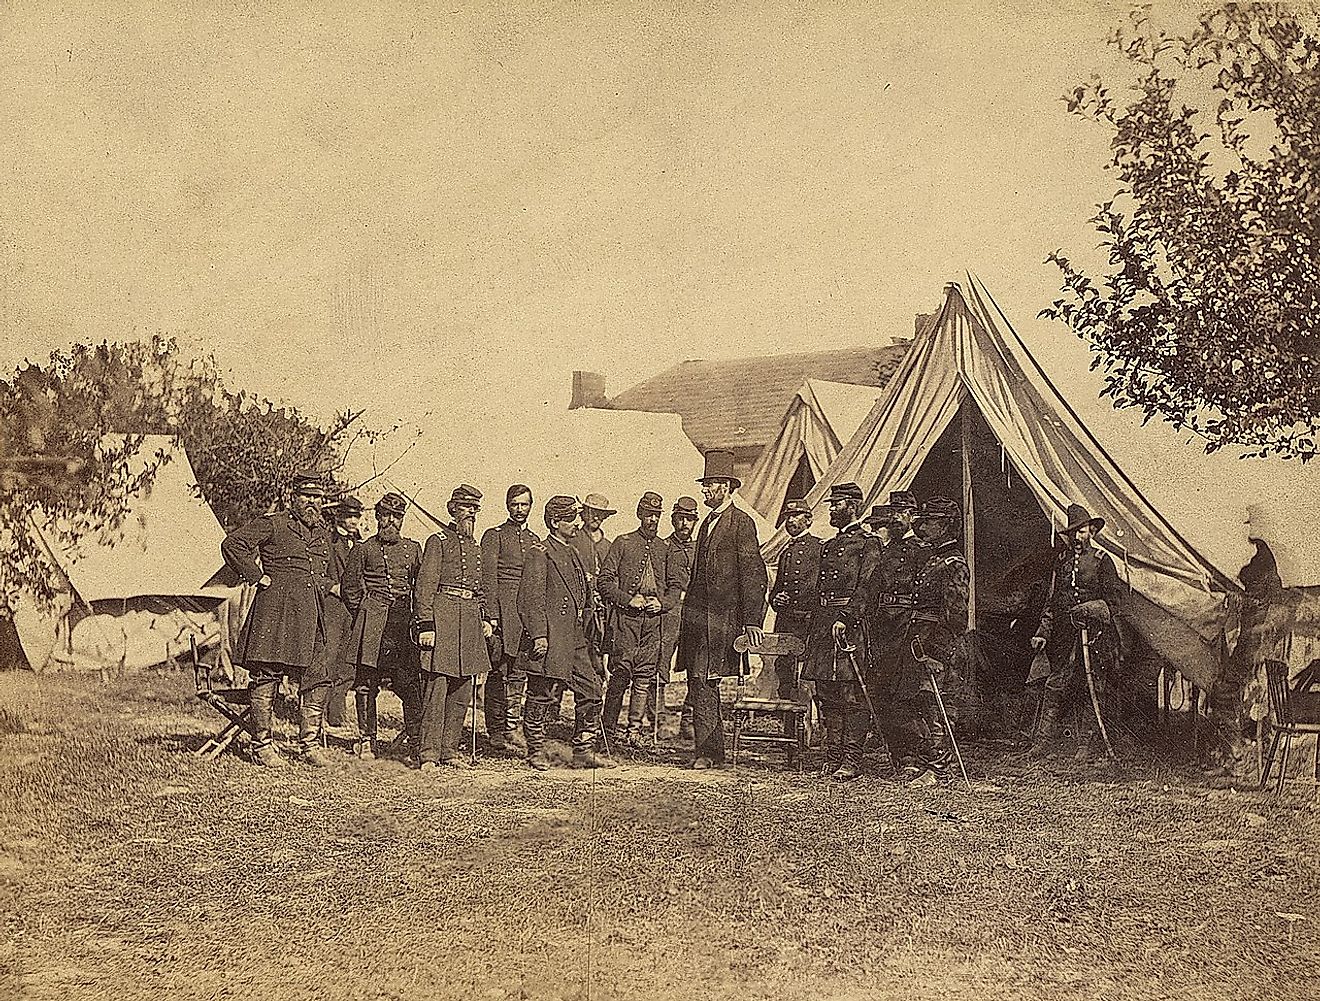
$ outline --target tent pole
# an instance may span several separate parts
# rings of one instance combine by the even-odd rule
[[[963,528],[965,543],[965,556],[968,568],[968,630],[976,629],[976,573],[975,550],[975,523],[969,445],[971,429],[970,409],[972,405],[971,396],[967,395],[960,406],[961,432],[961,444]]]

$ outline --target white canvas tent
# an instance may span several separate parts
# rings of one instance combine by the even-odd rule
[[[669,531],[668,512],[679,495],[702,499],[696,479],[703,472],[703,457],[684,433],[679,415],[596,409],[559,410],[547,407],[513,420],[474,420],[459,413],[404,428],[372,447],[353,449],[344,476],[352,483],[367,483],[358,493],[368,510],[386,490],[398,489],[439,519],[448,520],[446,504],[454,485],[468,482],[484,493],[476,532],[505,520],[504,493],[515,482],[531,487],[535,501],[529,528],[544,536],[543,502],[556,493],[582,497],[591,492],[604,494],[618,513],[606,522],[606,533],[612,538],[636,528],[635,507],[644,491],[654,490],[663,496],[666,511],[661,528],[662,535]],[[404,531],[413,538],[424,539],[434,531],[433,523],[414,508],[409,512]],[[757,522],[760,539],[769,538],[770,525],[750,510]],[[739,498],[739,506],[748,511],[749,506]]]
[[[776,436],[765,448],[748,474],[742,492],[748,503],[767,519],[776,520],[786,499],[804,494],[822,475],[873,408],[881,391],[876,387],[809,379],[794,394],[782,419]]]
[[[131,499],[123,523],[113,531],[85,536],[74,549],[62,548],[49,528],[35,523],[30,528],[59,572],[62,586],[54,610],[44,614],[30,601],[23,601],[14,618],[26,661],[35,669],[145,668],[171,659],[188,650],[190,635],[203,647],[219,640],[218,606],[233,595],[233,589],[208,585],[221,564],[219,545],[225,534],[205,501],[194,492],[195,476],[185,451],[168,436],[148,436],[131,463],[138,469],[159,457],[163,460],[146,491]]]
[[[1041,570],[1022,563],[1021,554],[1048,553],[1053,529],[1062,524],[1067,504],[1079,502],[1108,523],[1098,542],[1110,553],[1131,589],[1126,614],[1153,649],[1196,683],[1207,688],[1218,673],[1231,616],[1225,597],[1241,588],[1225,569],[1212,564],[1153,506],[1085,426],[1045,374],[982,285],[969,275],[966,292],[956,284],[947,286],[943,306],[916,340],[876,406],[806,498],[819,511],[832,484],[854,481],[862,486],[867,504],[880,502],[894,489],[915,489],[919,495],[946,494],[963,505],[965,545],[974,574],[969,619],[1009,604],[1026,577]],[[772,558],[786,541],[779,531],[764,548]]]

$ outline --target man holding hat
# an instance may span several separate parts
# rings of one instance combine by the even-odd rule
[[[273,703],[280,678],[287,673],[299,680],[300,744],[304,760],[319,767],[329,763],[318,742],[322,714],[329,678],[316,656],[327,640],[322,605],[330,589],[330,546],[320,509],[327,485],[320,474],[309,470],[294,476],[288,509],[260,516],[227,536],[221,543],[222,557],[242,581],[258,589],[237,641],[234,659],[249,671],[254,735],[252,745],[253,761],[271,768],[287,764],[272,743]]]
[[[353,549],[342,583],[345,600],[354,617],[347,651],[355,667],[355,689],[358,730],[357,755],[365,760],[377,756],[377,697],[383,682],[387,682],[402,703],[405,736],[411,757],[418,754],[421,718],[421,680],[418,654],[412,635],[414,591],[422,556],[420,544],[400,534],[408,503],[399,493],[386,493],[375,505],[376,534]]]
[[[363,509],[361,501],[351,496],[342,496],[323,506],[323,515],[327,523],[330,549],[330,576],[332,583],[324,605],[327,639],[324,651],[330,683],[324,711],[324,723],[327,728],[341,726],[343,722],[345,697],[354,682],[355,666],[347,648],[354,618],[343,600],[343,576],[351,551],[361,540],[359,528]]]
[[[549,717],[559,705],[566,687],[574,694],[573,766],[577,768],[614,767],[614,761],[595,752],[600,729],[601,678],[593,666],[585,633],[585,618],[590,606],[590,581],[581,557],[571,543],[578,530],[578,505],[573,497],[555,496],[546,503],[544,516],[549,535],[545,542],[529,546],[519,593],[519,609],[523,627],[521,657],[527,674],[528,692],[523,725],[527,743],[528,765],[540,771],[552,766],[544,751],[545,731]]]
[[[969,571],[958,541],[962,524],[960,505],[948,498],[932,497],[922,506],[914,524],[926,547],[926,559],[913,580],[914,605],[902,649],[900,673],[896,686],[895,709],[904,734],[897,752],[900,764],[899,779],[916,782],[944,773],[951,747],[939,713],[933,685],[937,683],[951,719],[957,716],[960,642],[967,630]],[[911,646],[917,638],[926,657],[936,662],[934,683],[929,664],[916,661]]]
[[[518,597],[527,551],[540,540],[526,526],[533,504],[532,491],[524,484],[513,484],[506,492],[507,522],[486,530],[481,539],[483,588],[498,623],[498,640],[492,653],[492,669],[485,682],[484,714],[487,733],[493,750],[526,750],[522,745],[521,720],[526,681],[519,660],[522,629],[518,608]]]
[[[474,537],[476,515],[480,508],[481,491],[463,483],[453,490],[447,509],[454,521],[431,534],[425,545],[414,589],[414,624],[423,660],[423,699],[420,740],[421,769],[430,770],[442,764],[462,768],[470,765],[459,749],[463,723],[476,677],[491,670],[486,640],[494,633],[495,620],[488,612],[483,591],[480,547]]]
[[[1032,648],[1048,657],[1048,674],[1045,680],[1039,727],[1034,752],[1048,751],[1057,741],[1060,721],[1070,710],[1076,710],[1081,757],[1087,754],[1094,722],[1084,673],[1080,621],[1088,624],[1093,672],[1098,696],[1102,694],[1105,672],[1117,662],[1117,632],[1110,626],[1122,599],[1122,587],[1112,558],[1092,544],[1105,523],[1103,518],[1093,517],[1082,505],[1070,504],[1066,510],[1066,524],[1060,533],[1064,546],[1058,555],[1051,577],[1050,588],[1040,623],[1031,642]],[[1029,682],[1040,681],[1040,673],[1034,667]]]
[[[833,485],[828,496],[831,524],[837,529],[836,536],[822,543],[809,642],[802,678],[813,681],[824,732],[825,773],[835,781],[849,781],[860,776],[866,739],[871,727],[871,714],[864,676],[867,654],[863,584],[877,568],[881,551],[876,539],[862,531],[860,519],[863,496],[860,486],[852,482]]]
[[[683,592],[687,591],[695,550],[694,534],[698,520],[698,506],[694,497],[682,496],[675,501],[670,516],[672,531],[666,540],[672,552],[682,557],[681,583]],[[661,644],[656,692],[656,705],[648,705],[648,713],[666,712],[665,690],[671,678],[671,668],[677,646],[681,619],[681,595],[679,605],[661,615]],[[678,737],[683,740],[692,740],[692,714],[689,688],[683,704]]]
[[[693,701],[695,754],[693,768],[705,770],[724,763],[725,751],[719,688],[720,677],[738,675],[741,660],[732,643],[741,632],[753,648],[761,645],[766,604],[767,576],[753,519],[733,505],[733,491],[742,483],[734,474],[734,453],[725,450],[706,452],[704,474],[699,480],[709,512],[699,527],[687,592],[682,607],[677,670],[686,671]]]
[[[791,539],[779,554],[770,604],[776,613],[775,632],[793,635],[807,642],[812,618],[817,603],[822,541],[808,532],[813,516],[811,508],[803,499],[788,500],[778,519]],[[798,658],[780,657],[776,659],[777,698],[792,699],[796,689]]]
[[[599,572],[598,587],[608,609],[607,633],[610,637],[609,681],[605,696],[603,726],[607,738],[615,738],[624,696],[631,685],[626,736],[633,740],[641,739],[647,704],[657,676],[661,644],[661,615],[677,606],[682,592],[684,559],[657,536],[663,506],[661,495],[647,490],[637,505],[638,528],[617,538],[610,547]]]

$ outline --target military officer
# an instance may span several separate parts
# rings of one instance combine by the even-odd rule
[[[834,484],[828,496],[831,523],[838,533],[821,545],[816,595],[803,678],[815,682],[816,699],[825,733],[826,773],[835,781],[849,781],[861,775],[862,757],[872,719],[863,674],[866,654],[861,585],[874,572],[879,560],[879,542],[861,530],[862,491],[856,483]]]
[[[626,739],[635,741],[643,738],[643,718],[657,674],[661,643],[661,615],[677,607],[682,592],[685,560],[657,535],[663,508],[661,495],[647,490],[637,504],[638,528],[617,538],[610,547],[599,572],[598,586],[607,607],[610,648],[609,681],[605,696],[603,726],[607,738],[615,738],[624,696],[631,686]]]
[[[254,735],[252,744],[253,760],[269,768],[287,764],[272,743],[273,698],[282,676],[291,675],[299,682],[300,746],[304,761],[319,767],[330,763],[318,743],[322,714],[329,678],[317,656],[327,640],[322,606],[330,588],[330,545],[319,507],[327,491],[324,479],[316,472],[302,472],[293,478],[288,509],[259,517],[228,535],[221,543],[222,557],[242,581],[258,588],[237,642],[234,659],[249,671]]]
[[[578,768],[615,767],[609,756],[597,753],[596,742],[600,732],[601,678],[592,665],[585,633],[585,617],[590,606],[590,584],[585,564],[571,542],[578,529],[578,506],[573,497],[555,496],[546,503],[544,517],[549,534],[545,542],[530,545],[519,590],[519,610],[523,625],[521,654],[528,679],[528,692],[524,722],[528,765],[540,771],[552,766],[544,751],[546,722],[561,700],[564,688],[571,688],[574,698],[573,767]]]
[[[694,534],[698,518],[698,506],[695,498],[684,496],[676,500],[670,514],[671,532],[666,540],[672,550],[683,557],[682,588],[686,593],[696,548]],[[679,606],[661,616],[661,646],[657,690],[657,701],[660,713],[666,712],[665,690],[670,680],[681,620],[681,597]],[[692,711],[690,698],[685,697],[680,716],[679,739],[692,741]],[[655,712],[655,707],[649,706],[648,711]]]
[[[813,518],[811,507],[803,500],[795,499],[787,502],[779,518],[790,539],[779,555],[775,580],[770,599],[771,606],[776,612],[775,632],[786,633],[807,641],[812,618],[818,603],[818,583],[822,541],[808,532]],[[792,699],[796,693],[798,658],[781,657],[776,660],[777,698]]]
[[[410,759],[418,754],[421,722],[421,683],[419,657],[412,635],[414,591],[422,556],[420,544],[400,534],[408,503],[403,496],[393,492],[385,494],[375,505],[376,534],[352,550],[343,579],[343,596],[354,617],[346,652],[355,667],[355,688],[358,730],[355,752],[361,759],[373,759],[377,753],[377,697],[384,681],[402,701],[405,738]]]
[[[491,670],[486,640],[494,633],[494,614],[488,612],[482,586],[480,545],[474,539],[475,520],[480,507],[481,491],[463,483],[453,490],[447,509],[454,522],[437,530],[426,542],[414,589],[414,621],[418,644],[423,651],[423,699],[420,741],[420,766],[425,772],[442,764],[460,769],[470,764],[459,748],[463,723],[476,677]]]
[[[913,580],[914,604],[904,645],[904,654],[897,695],[899,708],[911,734],[912,755],[899,771],[900,779],[919,783],[932,781],[945,770],[951,745],[937,707],[933,686],[938,684],[951,719],[956,720],[959,699],[961,642],[967,628],[969,572],[960,547],[961,512],[958,503],[943,497],[931,497],[921,508],[914,523],[926,549],[925,560]],[[916,662],[912,640],[918,639],[925,655],[933,664]]]
[[[1075,713],[1080,738],[1079,757],[1086,758],[1094,721],[1084,672],[1080,622],[1087,622],[1093,677],[1098,696],[1103,694],[1105,676],[1117,661],[1117,634],[1111,623],[1122,601],[1122,587],[1112,558],[1093,544],[1105,522],[1103,518],[1093,517],[1082,505],[1070,504],[1066,510],[1067,522],[1060,535],[1063,542],[1051,576],[1050,587],[1040,623],[1031,642],[1033,649],[1047,655],[1049,672],[1045,680],[1040,720],[1032,752],[1039,754],[1050,750],[1057,743],[1060,719],[1071,710]],[[1031,681],[1040,681],[1034,670]]]
[[[363,509],[361,501],[351,496],[343,496],[326,505],[323,512],[329,527],[331,588],[325,603],[327,638],[325,652],[330,680],[324,714],[325,728],[334,728],[343,725],[345,697],[354,682],[355,666],[347,648],[353,621],[352,614],[345,604],[342,588],[344,571],[351,551],[361,541],[360,526]]]
[[[498,751],[509,749],[525,752],[521,730],[522,709],[526,683],[519,657],[522,627],[518,609],[518,596],[527,550],[539,540],[526,526],[534,502],[530,488],[521,483],[509,487],[506,493],[507,521],[484,532],[481,541],[483,588],[498,623],[498,643],[493,643],[492,670],[485,682],[484,712],[486,728],[492,749]]]

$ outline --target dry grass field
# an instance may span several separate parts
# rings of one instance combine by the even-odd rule
[[[841,788],[764,763],[708,774],[680,770],[678,753],[637,755],[612,772],[532,772],[513,759],[486,759],[476,771],[425,776],[391,760],[267,773],[230,754],[211,764],[190,754],[216,722],[191,696],[191,678],[157,675],[115,682],[11,672],[0,677],[0,999],[550,999],[975,998],[1312,998],[1319,987],[1320,814],[1312,787],[1293,785],[1276,804],[1252,791],[1210,787],[1193,771],[1151,758],[1099,779],[972,749],[974,788],[904,789],[874,777]]]

